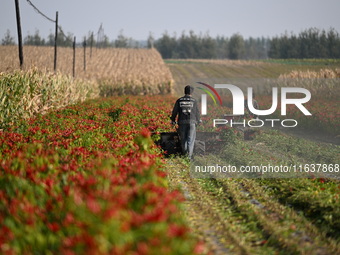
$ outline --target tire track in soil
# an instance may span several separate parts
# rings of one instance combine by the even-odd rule
[[[180,189],[187,200],[184,203],[186,218],[188,221],[189,226],[192,230],[194,235],[200,240],[204,242],[211,254],[217,255],[240,254],[253,254],[249,247],[243,245],[245,240],[240,240],[239,236],[233,234],[232,229],[228,223],[218,211],[219,205],[211,197],[207,191],[203,190],[196,180],[190,177],[186,166],[177,159],[170,159],[168,162],[168,170],[167,168],[170,189]]]
[[[179,158],[168,159],[167,169],[170,189],[177,189],[181,190],[185,198],[183,214],[184,212],[189,226],[192,230],[194,235],[200,240],[204,242],[208,250],[205,254],[261,254],[264,250],[258,247],[254,239],[245,238],[247,230],[237,227],[238,222],[233,223],[234,218],[223,214],[224,210],[230,208],[230,205],[220,200],[218,195],[212,193],[201,185],[200,181],[190,177],[188,166]],[[335,244],[320,242],[319,238],[326,240],[315,228],[291,212],[285,212],[293,216],[297,229],[291,237],[293,240],[282,240],[280,230],[284,216],[275,202],[270,199],[263,204],[258,201],[259,197],[248,190],[251,186],[247,185],[248,181],[238,183],[240,190],[238,196],[234,185],[229,186],[229,182],[225,183],[217,179],[213,179],[222,185],[224,194],[228,194],[237,200],[236,207],[240,209],[243,214],[247,214],[246,208],[252,204],[253,208],[250,213],[260,221],[259,226],[261,232],[266,236],[265,240],[270,237],[272,239],[271,244],[267,248],[270,254],[313,254],[324,255],[332,254],[329,250],[337,249]],[[264,219],[269,220],[268,224]],[[289,207],[284,209],[289,211]],[[301,225],[301,230],[297,225]],[[224,189],[227,187],[228,192]],[[243,219],[243,222],[248,219]]]
[[[239,207],[246,208],[246,204],[254,209],[246,209],[258,219],[259,223],[268,234],[277,240],[278,244],[282,247],[285,247],[290,254],[310,254],[325,255],[338,254],[339,251],[335,242],[328,243],[326,238],[308,221],[290,209],[282,205],[268,197],[264,199],[263,196],[266,192],[258,192],[259,186],[252,187],[252,180],[242,180],[232,184],[232,182],[224,182],[223,179],[214,179],[218,182],[220,182],[224,189],[228,190],[237,201]],[[290,239],[280,238],[281,233],[277,230],[283,227],[285,224],[284,216],[289,215],[294,221],[296,230],[291,234]],[[288,223],[287,227],[291,228]],[[262,203],[258,200],[263,200]]]

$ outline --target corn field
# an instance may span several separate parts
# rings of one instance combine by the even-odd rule
[[[309,71],[311,70],[304,71],[298,70],[294,70],[289,73],[283,74],[279,76],[278,80],[279,86],[284,87],[290,86],[297,87],[302,87],[308,89],[312,94],[317,95],[327,95],[328,99],[333,98],[337,98],[340,88],[340,69],[337,68],[333,69],[321,69],[318,71]]]
[[[60,74],[46,73],[39,71],[36,68],[29,71],[15,71],[11,73],[0,73],[0,129],[1,129],[21,119],[24,119],[32,116],[38,113],[44,114],[51,109],[57,109],[77,102],[81,102],[89,98],[95,98],[99,96],[99,89],[97,84],[93,82],[87,81],[74,80],[66,76]]]
[[[86,70],[84,70],[84,52],[83,48],[76,49],[75,78],[72,78],[73,70],[73,52],[71,48],[58,48],[57,74],[53,74],[54,47],[48,47],[24,46],[24,71],[19,71],[19,64],[16,46],[0,46],[0,98],[0,129],[9,125],[19,119],[30,117],[37,113],[45,113],[52,108],[58,108],[90,98],[102,96],[109,96],[130,94],[135,95],[158,94],[171,94],[173,84],[171,72],[166,66],[158,52],[153,49],[93,49],[92,54],[88,48],[86,54]]]
[[[76,48],[76,54],[75,77],[97,82],[100,86],[102,96],[106,96],[126,94],[167,94],[172,92],[173,79],[170,71],[165,64],[160,54],[154,49],[119,49],[115,48],[101,49],[93,49],[91,55],[89,47],[86,51],[86,70],[84,70],[84,52],[83,48]],[[24,69],[28,70],[34,67],[40,70],[53,71],[54,47],[24,46]],[[19,68],[19,64],[16,46],[0,46],[0,72],[9,72]],[[58,50],[58,55],[57,70],[64,75],[72,75],[73,71],[73,50],[70,48],[60,48]]]
[[[312,71],[308,70],[306,71],[294,70],[287,74],[283,74],[278,77],[280,78],[306,78],[310,79],[319,78],[340,78],[340,69],[337,68],[333,70],[331,69],[326,69],[321,69],[318,71]]]

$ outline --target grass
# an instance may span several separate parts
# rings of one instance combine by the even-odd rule
[[[338,59],[267,59],[263,60],[258,60],[267,63],[274,63],[288,65],[294,65],[321,66],[334,66],[332,65],[340,66],[340,60]]]

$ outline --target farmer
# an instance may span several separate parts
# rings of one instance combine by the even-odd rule
[[[172,125],[176,125],[176,118],[178,114],[179,133],[181,142],[182,150],[183,154],[188,156],[189,159],[191,159],[193,154],[194,144],[196,136],[196,125],[201,122],[197,102],[192,96],[194,89],[192,86],[188,85],[184,88],[185,95],[177,100],[175,104],[172,112],[171,121]]]

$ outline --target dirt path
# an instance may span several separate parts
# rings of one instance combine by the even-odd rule
[[[201,188],[195,179],[191,179],[189,175],[188,168],[180,159],[168,159],[168,176],[170,185],[170,188],[180,188],[182,191],[186,199],[184,212],[188,221],[188,223],[194,234],[196,236],[205,243],[209,251],[216,255],[239,254],[248,254],[234,237],[228,235],[228,225],[222,220],[220,215],[215,211],[218,206],[213,199],[209,198],[209,194]]]

